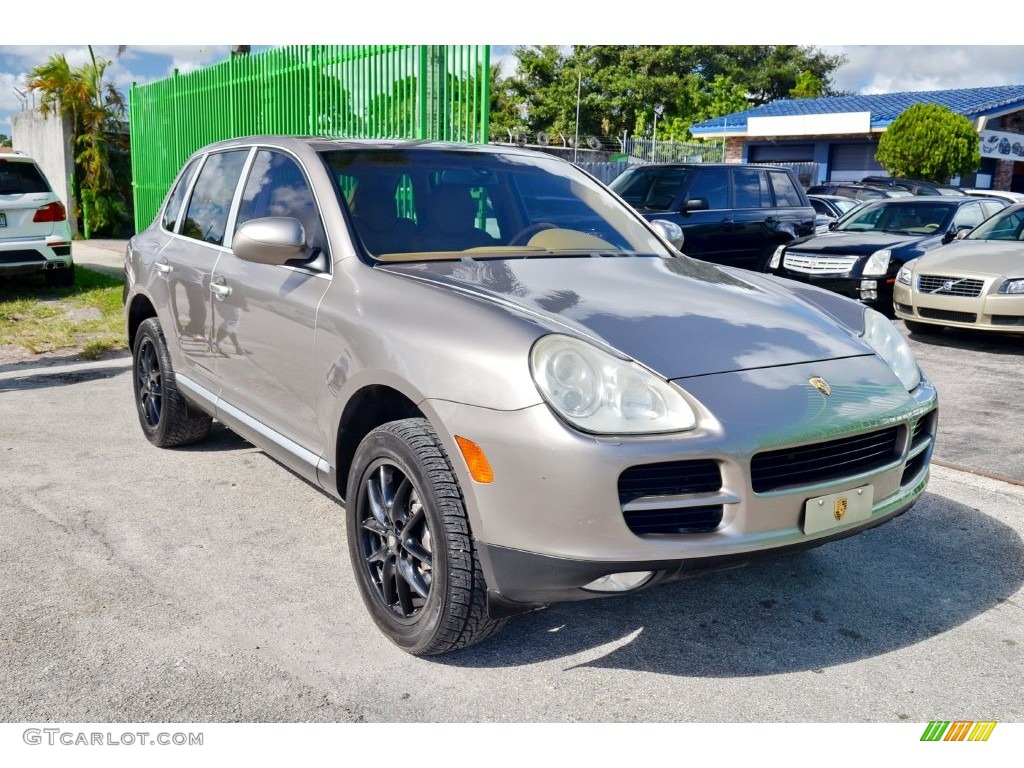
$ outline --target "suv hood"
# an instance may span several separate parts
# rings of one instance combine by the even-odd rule
[[[670,379],[874,354],[853,329],[769,278],[752,274],[749,280],[704,262],[686,258],[621,257],[537,258],[379,265],[375,268],[504,305],[508,309],[531,316],[552,332],[570,332],[598,340]]]

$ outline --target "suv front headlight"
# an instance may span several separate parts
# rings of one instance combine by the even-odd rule
[[[896,278],[897,282],[908,286],[912,285],[912,269],[908,266],[902,266],[899,271]]]
[[[890,367],[909,392],[917,387],[921,379],[919,367],[908,343],[893,323],[880,313],[870,308],[865,308],[865,329],[862,337]]]
[[[1007,294],[1024,294],[1024,278],[1007,279],[998,290],[998,293]]]
[[[771,269],[777,269],[785,252],[786,246],[784,245],[780,245],[775,250],[770,260],[768,268]]]
[[[531,373],[542,398],[569,424],[588,433],[625,435],[675,432],[693,429],[697,421],[695,412],[676,387],[634,362],[617,358],[581,340],[568,336],[554,334],[540,338],[533,346],[530,356]]]

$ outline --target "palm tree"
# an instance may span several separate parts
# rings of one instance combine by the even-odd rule
[[[127,217],[127,207],[117,191],[113,172],[110,166],[110,150],[109,135],[113,126],[124,117],[126,104],[123,96],[113,83],[103,84],[103,75],[110,62],[102,58],[97,59],[89,45],[90,61],[78,67],[71,67],[63,54],[53,54],[48,61],[29,72],[28,89],[40,92],[40,111],[44,116],[54,113],[69,117],[71,146],[75,152],[75,187],[80,190],[84,234],[88,238],[94,230],[115,226]]]

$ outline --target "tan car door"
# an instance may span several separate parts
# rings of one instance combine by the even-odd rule
[[[228,252],[220,259],[211,280],[213,334],[211,343],[216,353],[215,369],[222,385],[220,406],[290,452],[314,464],[322,453],[324,438],[316,429],[313,351],[317,307],[330,283],[328,245],[318,207],[299,162],[283,151],[262,148],[255,153],[247,174],[234,227],[255,218],[288,216],[298,219],[305,229],[308,256],[317,263],[278,266],[247,262]]]

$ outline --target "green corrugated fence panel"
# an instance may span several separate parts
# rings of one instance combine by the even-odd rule
[[[138,232],[150,224],[183,162],[201,146],[223,139],[262,134],[317,135],[334,138],[391,138],[445,140],[467,143],[486,143],[488,137],[490,51],[488,46],[337,45],[333,46],[290,46],[234,57],[219,64],[144,85],[133,85],[130,94],[130,123],[136,228]]]

